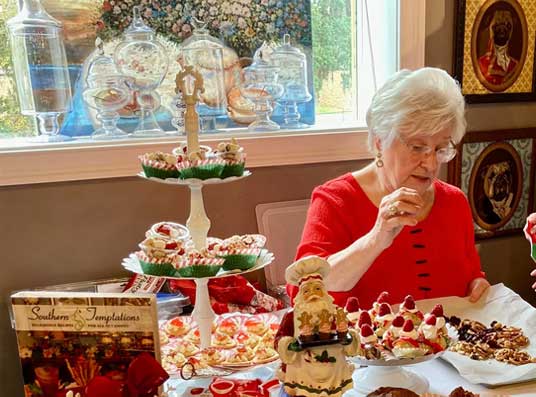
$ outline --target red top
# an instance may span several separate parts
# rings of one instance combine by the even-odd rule
[[[414,227],[405,226],[390,246],[383,251],[351,290],[344,292],[330,292],[338,306],[343,306],[349,296],[356,296],[362,308],[368,309],[382,291],[389,291],[391,304],[400,303],[408,293],[416,299],[422,299],[446,296],[467,296],[469,284],[473,279],[486,276],[480,269],[480,261],[475,245],[471,211],[467,199],[461,190],[437,179],[434,183],[435,200],[429,215]],[[296,259],[311,255],[327,257],[347,247],[372,229],[379,210],[370,200],[352,174],[348,173],[316,188],[313,192],[302,239],[297,252]],[[289,285],[287,289],[291,297],[295,295],[297,288]]]

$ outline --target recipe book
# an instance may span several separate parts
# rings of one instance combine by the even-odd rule
[[[127,294],[30,291],[32,292],[19,292],[11,296],[13,319],[17,338],[25,391],[25,397],[63,397],[70,391],[84,396],[85,387],[95,376],[102,375],[116,381],[125,381],[130,363],[140,354],[147,353],[159,360],[160,353],[156,301],[155,296],[150,294]]]

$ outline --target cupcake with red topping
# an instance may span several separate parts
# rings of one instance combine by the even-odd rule
[[[376,334],[381,338],[390,326],[395,317],[391,310],[391,306],[387,303],[381,303],[379,307],[379,311],[374,320],[375,330]]]
[[[410,319],[413,323],[416,326],[420,325],[424,317],[423,313],[417,308],[414,299],[412,295],[407,295],[403,302],[400,306],[398,314],[403,316],[406,320]]]
[[[384,334],[382,338],[382,344],[390,350],[393,348],[393,342],[400,337],[400,333],[403,329],[405,320],[402,316],[396,316],[393,320],[390,326]]]
[[[172,154],[160,152],[154,152],[152,153],[147,153],[139,157],[143,169],[146,177],[153,177],[161,179],[174,178],[179,178],[180,174],[176,166],[177,162],[177,157]]]
[[[348,321],[349,321],[351,326],[355,326],[359,318],[361,312],[358,298],[356,297],[349,297],[346,302],[345,306],[345,310],[347,314]]]
[[[400,331],[399,338],[394,341],[393,344],[392,352],[396,357],[401,358],[414,358],[422,356],[426,353],[426,350],[422,348],[421,344],[419,340],[419,336],[418,332],[414,327],[413,321],[409,319],[405,321],[402,331]]]
[[[371,309],[369,311],[370,317],[371,315],[372,320],[374,320],[379,311],[380,305],[383,303],[389,303],[388,301],[389,297],[389,293],[386,291],[382,291],[376,300],[373,304]]]
[[[177,157],[177,168],[179,171],[181,179],[189,179],[193,178],[203,180],[214,178],[220,178],[222,174],[225,164],[223,160],[219,158],[211,156],[209,151],[208,154],[202,147],[198,151],[183,155]]]
[[[423,323],[419,327],[419,333],[424,346],[431,353],[437,353],[442,351],[447,348],[449,343],[449,339],[447,335],[440,333],[440,329],[439,324],[435,315],[433,314],[428,314],[425,318]]]
[[[378,338],[374,331],[370,325],[365,322],[360,328],[359,333],[360,337],[361,349],[361,354],[367,359],[377,359],[381,358],[381,352],[379,348],[378,342]]]
[[[176,272],[182,277],[191,277],[195,278],[212,277],[216,275],[222,267],[224,262],[223,258],[217,258],[213,256],[213,254],[206,249],[199,251],[194,249],[190,249],[183,255],[179,257],[175,265],[176,267]]]
[[[217,147],[215,151],[215,155],[223,160],[225,164],[222,173],[221,178],[226,178],[232,176],[239,176],[243,175],[245,166],[246,156],[244,152],[242,147],[238,144],[234,137],[233,139],[232,137],[231,142],[220,142]]]
[[[236,235],[226,239],[218,246],[214,246],[214,251],[217,255],[225,260],[223,267],[224,270],[233,270],[237,269],[242,270],[246,270],[255,266],[265,244],[266,240],[265,236],[258,234],[251,234],[249,235]]]
[[[157,276],[175,276],[175,269],[174,264],[177,259],[177,254],[182,250],[182,246],[180,242],[173,242],[168,248],[168,242],[157,238],[148,238],[140,244],[141,251],[136,252],[135,254],[139,262],[144,273],[145,274]]]
[[[163,222],[159,222],[151,226],[151,227],[146,233],[146,237],[154,237],[166,240],[178,241],[182,242],[186,242],[190,236],[189,231],[185,225],[173,222],[165,221]]]

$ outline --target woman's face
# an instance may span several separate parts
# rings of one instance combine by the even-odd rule
[[[415,135],[408,137],[404,134],[400,134],[388,148],[382,150],[382,159],[384,163],[383,167],[378,169],[381,183],[387,192],[391,192],[401,187],[405,187],[413,189],[422,194],[431,188],[433,181],[438,175],[441,163],[437,161],[436,150],[447,147],[452,139],[450,129],[447,129],[431,136],[423,135]],[[430,153],[423,154],[414,149],[421,149],[422,145],[431,148]],[[378,140],[375,144],[382,146]]]

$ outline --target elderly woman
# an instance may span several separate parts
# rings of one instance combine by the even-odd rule
[[[464,101],[457,83],[445,71],[434,68],[425,68],[415,71],[403,70],[392,76],[374,96],[367,115],[369,149],[374,153],[375,161],[360,170],[343,175],[316,188],[313,193],[307,219],[296,258],[312,255],[326,257],[332,268],[325,283],[338,305],[343,305],[348,297],[356,296],[363,307],[369,307],[383,290],[390,293],[392,303],[401,302],[406,294],[411,294],[417,299],[447,296],[468,296],[472,302],[476,301],[489,286],[480,267],[480,260],[475,248],[471,210],[464,194],[457,188],[437,179],[440,166],[456,157],[456,144],[465,134]],[[289,294],[294,295],[295,291],[289,285]]]

